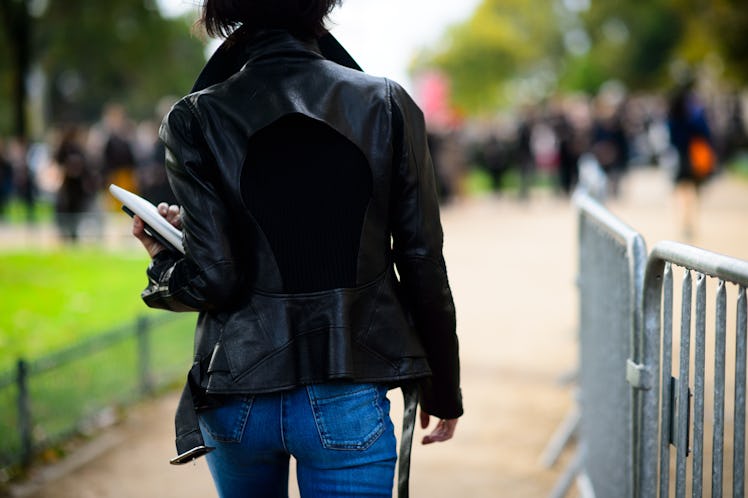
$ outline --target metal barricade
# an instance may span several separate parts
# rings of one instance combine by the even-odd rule
[[[587,476],[597,498],[629,496],[632,479],[632,463],[630,447],[632,424],[631,395],[624,374],[640,322],[639,305],[646,260],[646,247],[641,236],[592,199],[580,195],[576,200],[580,210],[580,248],[579,275],[580,309],[580,338],[579,378],[581,415],[579,432],[583,471]]]
[[[646,268],[642,306],[643,326],[634,346],[633,360],[629,362],[628,377],[634,392],[634,497],[704,496],[721,497],[726,487],[731,487],[733,496],[744,496],[746,392],[746,289],[748,285],[748,262],[674,242],[660,242],[653,249]],[[728,335],[728,294],[735,290],[734,335]],[[683,272],[679,308],[677,293],[673,292],[674,270]],[[714,300],[707,300],[708,283],[714,283]],[[680,325],[677,340],[673,339],[674,323]],[[732,404],[732,411],[726,409],[726,401]],[[734,346],[734,356],[726,353]]]
[[[576,193],[575,202],[579,209],[579,268],[578,279],[580,302],[579,345],[579,423],[578,469],[572,469],[581,475],[582,488],[591,488],[591,493],[598,498],[630,496],[633,463],[631,450],[632,410],[631,390],[624,375],[640,322],[639,305],[646,259],[646,250],[643,238],[613,215],[595,200],[583,193]],[[556,496],[564,496],[566,489],[556,489]]]

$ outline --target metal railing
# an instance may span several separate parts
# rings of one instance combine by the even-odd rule
[[[633,467],[631,444],[633,427],[630,388],[624,375],[640,322],[639,306],[646,259],[646,248],[642,236],[613,215],[589,195],[579,192],[573,197],[579,212],[579,256],[578,283],[580,302],[579,345],[579,414],[577,431],[579,436],[578,456],[557,485],[551,496],[558,497],[566,494],[571,483],[570,473],[578,474],[581,490],[588,489],[587,494],[603,497],[630,496]]]
[[[635,496],[681,497],[687,495],[721,497],[726,484],[731,486],[733,496],[745,496],[746,342],[746,287],[748,283],[748,262],[674,242],[660,242],[654,248],[648,261],[644,284],[643,304],[643,327],[635,345],[633,361],[641,371],[649,373],[647,382],[635,386],[635,407],[634,476]],[[727,284],[735,284],[734,365],[730,365],[727,353],[728,337]],[[679,313],[673,289],[673,267],[683,270]],[[733,418],[731,427],[725,426],[726,387],[732,388]],[[717,282],[712,306],[708,306],[707,286],[709,278]],[[725,456],[732,457],[731,480],[725,483]],[[674,323],[680,321],[678,342],[673,339]],[[712,432],[711,444],[704,445],[706,428]],[[705,425],[705,410],[711,397],[711,411]],[[710,455],[712,464],[704,473],[704,459]],[[705,474],[709,481],[708,492],[704,491]],[[713,317],[713,324],[706,323],[708,317]],[[675,351],[679,361],[672,361]],[[727,367],[732,375],[725,376]],[[732,456],[726,451],[731,446]],[[693,290],[694,272],[696,284]]]
[[[162,314],[139,317],[133,322],[100,334],[60,351],[33,360],[19,359],[14,370],[0,374],[0,470],[27,466],[36,454],[63,441],[76,434],[85,434],[106,423],[110,423],[118,406],[133,402],[161,387],[175,382],[184,376],[191,363],[192,343],[191,338],[194,325],[194,314]]]
[[[577,194],[574,201],[579,209],[579,351],[578,396],[579,413],[574,430],[579,435],[577,452],[570,466],[550,495],[555,498],[565,496],[575,475],[581,495],[600,498],[639,497],[720,497],[727,493],[739,498],[745,495],[746,423],[746,379],[748,262],[687,245],[668,241],[658,243],[648,257],[642,237],[588,195]],[[675,291],[674,273],[682,272],[679,293]]]
[[[580,209],[580,250],[579,273],[580,311],[580,366],[579,377],[581,414],[580,433],[583,469],[597,497],[629,496],[632,469],[631,442],[633,431],[630,388],[624,375],[640,322],[639,305],[646,261],[646,248],[642,236],[617,218],[591,198],[579,197],[576,201]]]

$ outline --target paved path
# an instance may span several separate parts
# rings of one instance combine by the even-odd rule
[[[546,497],[572,456],[569,449],[550,470],[539,463],[541,455],[553,433],[573,405],[573,387],[559,383],[561,376],[574,370],[576,355],[575,325],[578,302],[574,282],[576,267],[576,217],[570,202],[540,194],[525,205],[510,199],[481,198],[457,203],[444,209],[445,251],[458,312],[466,414],[460,422],[455,439],[447,444],[414,447],[411,488],[414,498]],[[172,418],[177,396],[170,394],[138,406],[126,420],[59,464],[36,471],[28,482],[14,489],[14,495],[38,498],[61,498],[198,497],[215,496],[205,461],[176,468],[167,463],[173,452]],[[704,194],[701,227],[694,244],[748,260],[748,231],[744,229],[748,212],[748,183],[717,179]],[[622,198],[609,203],[612,211],[643,234],[649,248],[658,240],[679,238],[671,223],[675,220],[667,179],[657,170],[642,170],[627,178]],[[394,418],[399,417],[402,405],[397,395],[392,397]],[[424,431],[416,430],[417,441]]]

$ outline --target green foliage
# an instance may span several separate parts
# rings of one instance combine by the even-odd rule
[[[610,1],[593,1],[591,8],[581,16],[584,28],[592,40],[590,52],[586,56],[595,71],[604,75],[608,79],[617,79],[634,88],[648,88],[660,83],[667,74],[669,61],[677,44],[682,37],[683,29],[680,13],[667,5],[667,0],[654,0],[646,3],[622,3]]]
[[[133,116],[151,116],[156,102],[165,95],[182,95],[188,91],[204,60],[202,43],[191,35],[186,19],[164,19],[150,2],[134,2],[130,0],[109,0],[105,3],[88,0],[53,1],[36,23],[36,39],[39,58],[49,77],[53,91],[52,108],[56,115],[67,115],[82,111],[88,118],[97,117],[102,105],[113,100],[125,102]]]
[[[748,10],[740,0],[716,0],[712,2],[698,2],[694,0],[653,0],[646,2],[622,2],[614,0],[542,0],[530,2],[519,0],[483,0],[474,15],[445,34],[442,45],[424,56],[412,70],[416,73],[433,68],[443,71],[452,81],[453,104],[472,115],[492,113],[503,107],[515,107],[526,99],[541,100],[560,90],[596,93],[605,82],[617,79],[632,91],[668,88],[672,85],[673,67],[684,67],[694,71],[710,60],[717,60],[718,75],[740,85],[748,83]]]
[[[687,31],[685,32],[678,50],[679,57],[692,67],[698,66],[706,59],[718,58],[722,77],[731,82],[740,85],[748,83],[748,66],[744,63],[748,58],[748,10],[743,0],[713,0],[709,2],[698,2],[694,0],[671,0],[681,14],[685,22]]]
[[[205,60],[204,43],[191,33],[191,20],[186,18],[164,19],[151,0],[109,0],[102,2],[91,0],[49,0],[42,12],[32,12],[31,25],[32,56],[31,66],[42,70],[46,81],[47,119],[53,123],[68,121],[92,122],[98,118],[104,105],[113,101],[123,103],[133,117],[140,119],[152,117],[157,103],[163,96],[182,95],[188,91]],[[6,114],[10,112],[9,73],[13,69],[0,56],[0,133],[9,131],[7,125],[10,119]],[[3,46],[0,54],[11,51]]]
[[[442,49],[425,55],[422,66],[414,68],[416,72],[420,69],[435,66],[450,75],[455,104],[470,113],[474,113],[500,106],[512,98],[504,84],[509,81],[532,77],[549,66],[553,66],[559,52],[559,34],[554,24],[551,2],[543,1],[543,6],[521,0],[487,0],[478,7],[473,16],[462,25],[453,27],[446,36],[446,41]]]
[[[140,251],[132,254],[120,253],[108,253],[93,249],[80,250],[68,249],[48,252],[20,252],[0,253],[0,292],[3,296],[0,306],[0,371],[4,370],[20,356],[33,357],[59,349],[86,337],[126,321],[148,311],[138,295],[146,283],[145,270],[148,260],[144,252]]]
[[[601,62],[590,56],[578,57],[569,60],[564,71],[559,80],[559,86],[562,90],[577,91],[581,91],[590,94],[594,94],[605,82],[609,80],[609,74]]]
[[[12,67],[10,63],[11,53],[10,49],[4,38],[0,35],[0,106],[3,110],[0,114],[0,132],[11,129],[12,123],[11,107],[8,99],[12,92]]]

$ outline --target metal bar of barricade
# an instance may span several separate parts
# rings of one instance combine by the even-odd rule
[[[673,284],[672,267],[669,263],[664,265],[662,291],[663,295],[662,308],[663,313],[662,344],[662,377],[661,382],[662,390],[660,403],[662,408],[662,413],[668,414],[673,413],[673,402],[674,398],[671,374],[672,366],[673,308]],[[660,496],[668,496],[669,488],[670,444],[672,438],[670,436],[673,432],[673,420],[670,416],[662,418],[662,425],[661,432],[668,435],[668,438],[662,438],[659,443],[660,455]]]
[[[738,284],[748,285],[748,261],[742,260],[703,249],[672,241],[663,241],[656,244],[650,255],[650,261],[658,260],[671,262],[676,265],[698,271],[707,275]]]
[[[691,301],[691,287],[692,281],[690,272],[686,271],[684,275],[682,291],[680,347],[679,367],[677,385],[676,419],[675,424],[676,431],[674,444],[676,448],[676,498],[685,498],[686,468],[686,458],[689,453],[689,438],[690,388],[690,341]]]
[[[724,280],[720,279],[716,293],[715,328],[715,352],[714,367],[715,371],[714,382],[714,423],[712,441],[712,479],[711,494],[712,498],[721,498],[723,490],[724,430],[725,394],[725,368],[726,346],[726,288]]]
[[[703,465],[704,443],[704,414],[706,349],[705,345],[706,327],[706,278],[704,274],[698,273],[696,280],[695,335],[694,385],[693,448],[693,496],[702,496],[703,490]]]
[[[551,468],[559,458],[569,440],[577,431],[580,419],[580,413],[577,408],[573,408],[567,415],[555,431],[545,448],[540,458],[541,465],[546,468]]]
[[[734,427],[733,466],[733,497],[744,497],[745,479],[744,481],[745,463],[746,399],[746,296],[745,286],[741,286],[738,297],[736,331],[736,356],[735,379]]]

